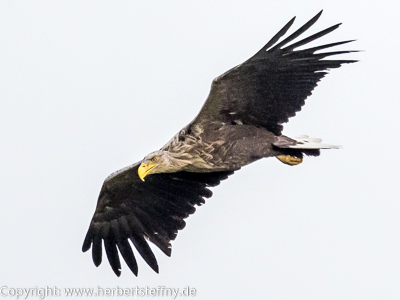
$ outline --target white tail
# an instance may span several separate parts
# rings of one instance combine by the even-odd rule
[[[299,136],[291,139],[296,141],[296,145],[288,145],[288,148],[301,149],[338,149],[342,147],[340,146],[326,144],[323,144],[321,139],[317,138],[311,138],[306,135],[302,135],[304,136]]]

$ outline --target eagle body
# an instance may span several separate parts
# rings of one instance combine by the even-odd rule
[[[266,157],[276,157],[282,162],[292,166],[301,163],[304,155],[318,156],[321,149],[339,148],[332,145],[322,144],[320,140],[306,136],[291,138],[282,134],[283,124],[296,115],[319,82],[330,70],[355,61],[351,60],[325,59],[354,51],[320,51],[351,42],[350,40],[297,49],[339,28],[338,24],[294,42],[291,42],[308,30],[321,16],[322,11],[288,36],[283,38],[294,22],[294,17],[263,47],[251,58],[213,80],[209,95],[198,115],[163,147],[145,156],[143,160],[116,172],[107,177],[101,189],[96,208],[82,247],[84,252],[92,248],[92,260],[97,267],[102,263],[103,246],[112,269],[118,277],[121,273],[121,256],[134,274],[138,275],[138,266],[133,247],[153,270],[158,272],[158,263],[148,243],[152,242],[167,255],[171,256],[171,241],[176,238],[178,231],[185,227],[185,219],[196,211],[196,207],[205,203],[205,199],[213,196],[208,187],[214,187],[244,166]]]
[[[256,126],[239,124],[228,124],[220,122],[214,122],[206,125],[199,124],[192,126],[188,126],[181,130],[168,144],[163,147],[163,150],[168,152],[173,158],[182,160],[186,159],[191,162],[193,162],[173,171],[203,172],[218,171],[235,171],[248,164],[265,157],[276,156],[282,154],[278,147],[272,146],[277,137],[272,133],[262,128],[257,128]],[[170,171],[173,168],[169,167]]]

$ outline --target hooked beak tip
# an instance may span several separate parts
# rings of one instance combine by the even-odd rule
[[[139,167],[138,171],[138,175],[142,182],[146,181],[144,179],[146,176],[148,172],[147,165],[146,165],[142,163]]]

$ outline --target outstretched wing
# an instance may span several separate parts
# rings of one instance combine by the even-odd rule
[[[158,265],[155,257],[148,244],[146,239],[158,246],[169,257],[171,253],[170,241],[176,239],[177,231],[185,227],[185,219],[196,210],[194,206],[205,203],[203,197],[209,198],[213,194],[207,187],[219,185],[220,181],[226,179],[232,172],[192,173],[182,172],[174,173],[156,174],[146,177],[146,181],[142,182],[138,176],[139,162],[109,177],[104,183],[100,193],[96,209],[83,244],[82,249],[84,253],[92,247],[92,257],[95,265],[100,266],[102,259],[102,239],[108,260],[115,274],[119,277],[121,267],[118,250],[133,273],[137,276],[138,268],[129,240],[133,243],[139,253],[152,269],[158,273]]]
[[[327,74],[328,69],[340,67],[344,63],[357,62],[353,60],[322,60],[332,55],[354,52],[356,51],[338,51],[315,54],[316,51],[347,43],[352,41],[345,41],[328,44],[303,50],[293,50],[319,38],[338,28],[340,24],[333,26],[290,45],[285,46],[310,28],[318,19],[322,13],[322,11],[303,26],[278,44],[277,42],[284,35],[293,23],[295,18],[290,21],[258,52],[244,63],[230,70],[214,80],[208,98],[199,114],[192,123],[201,123],[206,124],[213,121],[229,122],[234,123],[240,122],[245,124],[263,127],[277,135],[281,134],[282,128],[281,124],[286,122],[300,110],[306,99],[317,85],[318,81]]]

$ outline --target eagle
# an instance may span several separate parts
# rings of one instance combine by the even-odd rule
[[[283,124],[299,111],[318,83],[331,69],[339,67],[343,64],[356,62],[356,60],[328,60],[324,58],[356,51],[317,52],[322,50],[354,41],[349,40],[303,49],[297,49],[337,29],[341,24],[335,25],[298,41],[291,43],[311,27],[321,16],[322,10],[298,30],[280,41],[294,22],[295,16],[259,51],[245,62],[231,69],[213,80],[208,98],[197,116],[160,149],[145,156],[143,160],[115,172],[106,178],[102,186],[95,211],[82,247],[83,253],[92,248],[92,258],[95,266],[101,265],[103,243],[108,261],[117,277],[121,274],[120,255],[133,273],[137,276],[138,267],[132,245],[152,269],[158,273],[159,269],[157,261],[148,243],[152,242],[167,256],[171,256],[171,243],[186,224],[184,219],[196,211],[195,207],[205,203],[205,199],[213,195],[208,187],[214,187],[244,166],[266,157],[275,157],[284,164],[293,166],[303,162],[303,155],[318,156],[321,149],[339,148],[333,145],[322,144],[320,139],[304,136],[291,138],[282,134]]]

